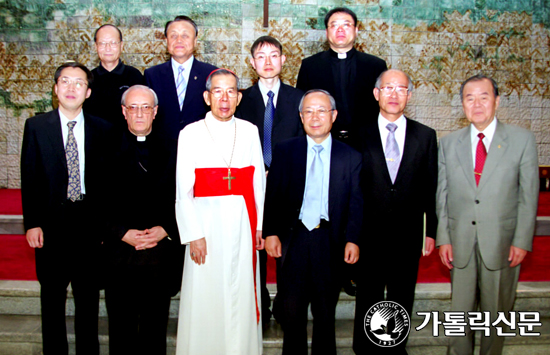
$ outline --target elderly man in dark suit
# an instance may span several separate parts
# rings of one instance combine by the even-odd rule
[[[409,76],[400,70],[389,69],[377,79],[373,93],[379,104],[379,113],[376,120],[371,120],[361,133],[365,137],[361,150],[363,154],[362,186],[365,204],[364,222],[365,250],[375,251],[358,262],[356,311],[353,348],[356,354],[374,353],[379,354],[406,354],[406,340],[392,347],[381,347],[372,343],[365,331],[365,317],[372,305],[385,300],[397,302],[411,315],[414,300],[419,261],[422,254],[423,238],[427,235],[425,252],[428,256],[434,249],[436,228],[435,197],[437,182],[437,144],[436,131],[404,116],[404,110],[412,96],[413,84]],[[427,231],[423,227],[424,213],[427,221]]]
[[[209,109],[203,99],[207,77],[216,67],[198,60],[193,56],[197,43],[198,27],[192,19],[186,16],[177,16],[174,20],[167,22],[164,33],[166,38],[166,47],[172,58],[167,62],[146,69],[144,73],[147,85],[157,93],[159,104],[157,116],[154,124],[155,132],[169,139],[175,149],[180,131],[188,124],[204,118]]]
[[[521,263],[526,255],[531,250],[536,218],[539,184],[537,147],[534,134],[522,128],[505,124],[495,118],[500,99],[496,82],[487,76],[481,74],[469,78],[462,85],[460,91],[464,113],[471,124],[467,127],[443,137],[440,142],[439,157],[439,178],[437,192],[437,212],[439,220],[437,239],[441,260],[451,271],[452,298],[451,311],[472,312],[477,310],[490,312],[491,322],[495,321],[499,311],[507,314],[513,307]],[[450,337],[449,354],[474,354],[474,334],[467,326],[466,337]],[[502,354],[504,338],[495,335],[495,328],[491,327],[491,337],[481,336],[480,354]]]
[[[166,336],[171,296],[177,293],[181,282],[180,271],[172,264],[177,261],[180,242],[175,217],[174,191],[175,181],[175,170],[171,163],[170,152],[164,139],[154,134],[152,125],[157,109],[158,100],[154,91],[144,85],[134,85],[122,95],[122,110],[127,122],[127,128],[118,143],[110,175],[113,182],[110,203],[110,226],[105,243],[109,258],[109,273],[105,292],[107,309],[109,317],[109,351],[110,355],[123,354],[166,354]]]
[[[262,36],[255,41],[251,48],[252,57],[250,63],[260,77],[258,83],[244,91],[235,116],[257,125],[262,145],[264,162],[268,171],[271,164],[273,146],[286,139],[303,135],[303,129],[299,114],[299,104],[304,92],[283,83],[279,77],[286,58],[282,46],[278,40],[270,36]],[[265,325],[270,319],[271,312],[269,308],[271,303],[269,293],[266,286],[266,271],[267,255],[265,250],[260,250],[261,289],[262,299],[262,319]]]
[[[331,49],[316,54],[303,60],[297,79],[297,88],[306,91],[313,89],[323,89],[327,91],[335,98],[338,109],[338,119],[333,126],[332,131],[335,138],[345,141],[354,147],[359,147],[361,140],[358,129],[378,114],[378,106],[372,95],[376,79],[387,67],[385,61],[375,56],[357,51],[354,46],[358,31],[356,14],[348,8],[339,7],[331,10],[326,14],[324,21],[326,29],[326,37]]]
[[[339,269],[344,263],[353,264],[359,259],[359,240],[361,225],[363,201],[360,185],[361,155],[345,144],[333,139],[330,132],[337,115],[334,99],[324,90],[311,90],[305,94],[300,105],[301,117],[307,136],[294,138],[280,143],[275,149],[267,184],[263,231],[267,253],[279,261],[278,294],[282,306],[284,338],[283,354],[307,354],[307,315],[310,302],[313,316],[312,354],[336,354],[335,329],[335,311],[340,292]]]
[[[21,179],[23,212],[27,241],[36,251],[36,270],[41,289],[41,305],[43,353],[57,355],[68,354],[68,344],[66,335],[65,310],[67,287],[71,284],[75,302],[76,354],[99,354],[98,329],[99,288],[98,255],[104,230],[101,224],[103,217],[98,215],[106,200],[102,199],[104,188],[103,182],[108,173],[105,169],[105,158],[108,153],[111,125],[104,120],[88,115],[82,111],[83,102],[91,93],[89,86],[93,80],[92,74],[82,63],[68,62],[56,69],[54,90],[59,100],[59,109],[28,119],[25,123],[21,160]]]

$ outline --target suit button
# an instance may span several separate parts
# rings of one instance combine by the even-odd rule
[[[475,202],[477,204],[481,203],[480,202],[480,201],[476,199]]]
[[[472,225],[476,225],[476,222],[474,221],[472,221]]]

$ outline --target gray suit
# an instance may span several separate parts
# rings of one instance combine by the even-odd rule
[[[452,311],[475,311],[478,304],[475,293],[479,292],[479,301],[482,311],[490,311],[492,319],[496,318],[498,311],[510,311],[513,305],[520,267],[510,268],[508,259],[511,245],[531,252],[536,216],[539,186],[538,173],[538,155],[533,133],[521,128],[497,122],[496,130],[489,150],[479,185],[475,183],[470,126],[441,138],[439,152],[439,176],[437,194],[437,212],[439,220],[436,245],[451,244],[453,253],[453,267],[451,274],[453,294]],[[473,350],[473,334],[467,331],[467,337],[451,338],[450,353],[471,354]],[[493,335],[489,338],[482,337],[481,353],[499,354],[502,349],[503,338],[497,338]]]

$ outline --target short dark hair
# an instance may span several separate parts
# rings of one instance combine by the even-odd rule
[[[219,68],[221,69],[216,69],[211,72],[207,78],[206,84],[205,86],[207,91],[210,91],[212,87],[212,80],[215,76],[222,75],[231,75],[235,77],[236,81],[236,86],[238,90],[239,84],[239,79],[237,75],[232,71],[224,68]]]
[[[329,29],[328,28],[328,24],[330,17],[336,13],[344,13],[349,14],[352,18],[354,22],[354,26],[357,26],[357,17],[355,13],[351,10],[347,8],[343,7],[338,7],[329,11],[326,15],[324,20],[325,28]]]
[[[480,81],[486,79],[490,81],[493,87],[493,93],[495,97],[499,96],[498,84],[497,84],[495,80],[490,77],[489,77],[484,74],[480,73],[480,74],[475,75],[467,79],[461,84],[460,90],[460,94],[461,102],[463,99],[463,91],[466,84],[470,82]]]
[[[174,20],[169,21],[166,23],[164,33],[165,37],[167,37],[167,31],[169,27],[172,23],[180,21],[184,21],[189,23],[192,24],[195,30],[195,35],[198,36],[198,27],[196,23],[189,17],[184,15],[179,15],[174,18]]]
[[[278,40],[271,36],[262,36],[257,39],[256,39],[251,48],[251,54],[253,58],[257,49],[260,48],[265,45],[271,45],[275,47],[279,50],[281,55],[283,54],[283,49],[281,44]]]
[[[94,32],[94,42],[97,42],[97,35],[100,29],[107,27],[111,27],[117,30],[117,33],[118,31],[120,41],[123,41],[123,38],[122,33],[119,28],[114,25],[110,24],[105,24],[101,26]]]
[[[78,62],[74,61],[67,61],[57,68],[55,73],[54,76],[54,80],[57,85],[58,80],[61,75],[62,70],[66,68],[78,68],[82,70],[86,73],[87,78],[88,88],[92,85],[94,78],[92,72],[84,65]]]

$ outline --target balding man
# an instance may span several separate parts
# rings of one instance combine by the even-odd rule
[[[124,64],[120,58],[123,51],[124,45],[121,31],[115,26],[111,24],[104,24],[95,31],[94,36],[95,47],[100,61],[99,66],[92,70],[94,79],[91,96],[84,102],[84,110],[87,112],[102,118],[112,123],[117,130],[122,131],[126,129],[126,122],[120,109],[120,105],[122,94],[131,86],[145,83],[145,79],[139,70],[131,66]]]
[[[122,96],[122,110],[127,122],[127,129],[123,133],[109,174],[113,186],[109,236],[105,243],[108,252],[109,272],[106,288],[106,304],[109,317],[109,353],[113,355],[120,354],[166,354],[166,331],[169,313],[170,297],[177,292],[179,285],[179,270],[174,270],[179,243],[174,207],[175,172],[170,164],[169,149],[165,149],[164,140],[152,133],[152,126],[157,110],[157,97],[153,90],[145,86],[137,85],[128,89]]]

